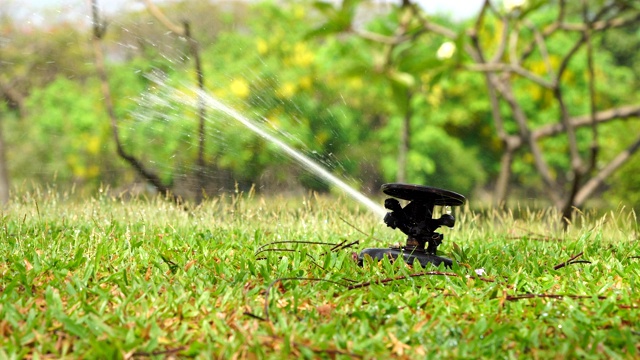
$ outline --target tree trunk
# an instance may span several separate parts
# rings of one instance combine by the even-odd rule
[[[205,195],[206,182],[206,175],[204,155],[205,151],[205,146],[206,132],[205,128],[206,114],[205,102],[201,93],[198,93],[198,99],[197,103],[198,113],[198,148],[197,169],[196,173],[198,188],[196,192],[196,202],[197,204],[201,203]],[[186,37],[189,44],[190,53],[194,59],[194,68],[197,79],[198,88],[201,92],[205,92],[204,79],[204,74],[202,68],[199,50],[199,46],[196,40],[191,36],[190,26],[188,21],[183,21],[184,35]]]
[[[513,160],[513,152],[509,150],[505,150],[501,157],[500,172],[495,186],[494,193],[494,206],[499,207],[504,205],[506,201],[508,195],[509,189],[509,184],[511,176],[511,167]]]

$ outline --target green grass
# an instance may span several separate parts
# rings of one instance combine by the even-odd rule
[[[640,251],[637,220],[633,211],[622,210],[599,216],[582,215],[563,233],[552,211],[459,211],[455,230],[444,229],[445,240],[440,249],[456,261],[453,269],[422,269],[385,261],[358,267],[351,257],[363,247],[380,247],[403,241],[401,233],[387,229],[378,218],[354,206],[328,198],[273,199],[254,196],[214,199],[188,211],[159,199],[123,201],[104,196],[78,203],[50,192],[35,192],[15,198],[2,214],[0,237],[0,358],[115,358],[144,357],[261,358],[266,357],[461,358],[637,358],[640,354],[640,279]],[[272,242],[293,240],[336,243],[359,240],[361,244],[338,252],[328,252],[330,246],[279,244],[270,247],[297,251],[269,251],[254,255],[261,246]],[[581,261],[555,270],[555,266],[582,252]],[[348,286],[367,282],[371,285],[351,290]],[[482,268],[487,273],[479,278],[473,270]],[[542,297],[518,298],[522,294],[536,294]],[[382,284],[379,280],[402,277]]]

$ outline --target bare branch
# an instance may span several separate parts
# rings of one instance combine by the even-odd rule
[[[146,6],[150,13],[168,29],[175,34],[179,36],[186,36],[185,29],[175,24],[169,19],[165,16],[163,12],[150,0],[144,0]]]
[[[408,36],[397,37],[393,37],[380,34],[365,30],[352,29],[353,32],[358,36],[364,39],[372,41],[379,43],[390,45],[396,45],[408,40]]]
[[[550,36],[554,33],[560,28],[560,24],[564,23],[564,19],[566,12],[566,7],[565,0],[561,0],[559,3],[559,10],[557,19],[552,23],[545,28],[540,35],[543,40]],[[538,39],[534,38],[534,41],[531,41],[527,47],[523,51],[521,57],[521,62],[528,58],[532,54],[536,47],[534,46],[538,44]]]
[[[623,18],[619,17],[606,20],[597,21],[593,23],[591,29],[594,31],[601,31],[606,30],[612,28],[622,27],[633,24],[637,23],[640,19],[640,13],[635,16],[627,18]],[[560,27],[564,30],[580,32],[586,31],[588,25],[582,24],[574,24],[564,23]]]
[[[584,43],[586,39],[584,33],[580,38],[563,58],[560,65],[554,80],[553,93],[560,109],[560,120],[567,135],[572,168],[574,173],[572,190],[569,194],[568,202],[572,204],[573,196],[577,190],[578,184],[581,179],[581,173],[584,171],[579,151],[575,131],[570,122],[570,115],[565,102],[561,83],[561,79],[568,66],[570,61]],[[572,206],[565,204],[563,208],[568,211]]]
[[[450,29],[435,23],[431,22],[423,16],[420,16],[419,18],[423,27],[428,31],[438,34],[450,39],[454,39],[458,36],[454,31]]]
[[[496,182],[494,196],[494,204],[498,206],[502,205],[507,199],[509,184],[512,172],[512,166],[515,154],[515,152],[522,142],[520,138],[516,136],[508,136],[504,142],[505,146],[501,157],[500,166],[500,171]]]
[[[468,30],[468,33],[469,37],[477,39],[478,37],[483,24],[486,13],[490,6],[490,2],[489,0],[485,0],[481,9],[480,10],[479,14],[476,16],[476,20],[473,27]]]
[[[498,46],[498,49],[494,55],[488,63],[496,63],[503,57],[505,52],[508,39],[509,29],[509,22],[503,16],[501,19],[502,29],[500,42]]]
[[[524,141],[528,144],[534,157],[535,164],[545,184],[545,189],[550,197],[555,203],[559,203],[560,197],[557,188],[554,184],[549,168],[543,157],[540,149],[535,141],[532,137],[528,125],[528,120],[526,115],[515,98],[507,77],[505,81],[501,81],[494,72],[486,72],[485,77],[487,84],[492,105],[492,113],[497,126],[499,135],[503,141],[508,152],[514,152]],[[500,93],[510,106],[519,129],[519,137],[508,136],[504,130],[502,118],[500,114],[496,92]],[[500,64],[487,64],[478,37],[478,29],[470,32],[472,46],[465,47],[467,51],[475,61],[478,67],[498,65],[499,66],[504,66]],[[505,186],[508,182],[508,174],[503,171],[498,186]],[[513,154],[507,154],[507,156],[503,156],[503,164],[509,166],[509,172]],[[498,194],[506,194],[506,187],[498,191]],[[486,10],[486,2],[481,13],[481,14]],[[504,199],[496,198],[499,203]],[[476,22],[476,28],[480,24]]]
[[[543,156],[540,148],[532,136],[528,126],[528,119],[522,108],[515,98],[511,88],[505,86],[501,91],[502,95],[512,108],[514,118],[520,130],[520,134],[523,140],[527,142],[534,158],[534,163],[545,185],[545,190],[548,194],[554,203],[558,204],[561,197],[559,193],[558,188],[555,184],[551,175],[551,171]]]
[[[581,252],[577,254],[576,254],[566,261],[556,265],[552,268],[555,270],[558,270],[572,263],[574,263],[577,258],[581,257],[584,253],[585,252]]]
[[[201,91],[198,94],[198,98],[197,103],[199,124],[198,125],[198,151],[196,177],[197,177],[199,189],[196,193],[196,202],[199,203],[202,201],[204,189],[206,184],[205,177],[205,162],[204,158],[205,144],[205,130],[206,110],[204,102],[201,94],[205,87],[204,82],[204,74],[202,68],[198,41],[192,36],[189,21],[184,21],[181,28],[175,24],[150,0],[144,0],[144,1],[149,12],[168,29],[177,36],[185,37],[188,43],[190,53],[194,61],[194,66],[198,87]]]
[[[96,69],[101,85],[101,90],[103,95],[103,99],[110,121],[112,132],[118,155],[133,167],[139,175],[154,186],[159,193],[171,197],[173,201],[177,203],[180,199],[172,193],[170,188],[163,184],[159,177],[154,173],[144,167],[140,161],[132,155],[126,152],[120,139],[118,122],[108,81],[108,78],[104,62],[104,56],[101,42],[106,29],[100,19],[97,0],[91,0],[92,10],[93,30],[92,39]]]
[[[582,206],[586,200],[590,197],[597,188],[603,184],[606,179],[631,158],[632,155],[637,152],[640,147],[640,136],[629,147],[621,152],[598,173],[583,185],[576,195],[575,200],[575,206]]]
[[[547,80],[533,73],[528,71],[519,65],[517,64],[493,63],[487,63],[483,64],[474,64],[466,66],[467,69],[471,71],[486,72],[511,72],[519,75],[543,87],[550,89],[553,87],[553,84]]]
[[[571,125],[574,128],[592,125],[594,119],[596,123],[603,123],[631,117],[640,117],[640,105],[634,105],[632,106],[626,106],[600,111],[595,113],[593,118],[589,115],[575,117],[570,119]],[[532,134],[536,140],[544,137],[553,136],[559,134],[563,131],[563,125],[558,123],[543,126],[533,131]]]
[[[545,64],[549,77],[553,78],[555,77],[555,73],[552,66],[547,48],[543,34],[541,33],[533,23],[528,20],[525,21],[527,25],[534,35],[535,44],[539,50]]]
[[[519,29],[515,26],[514,31],[509,31],[509,40],[508,38],[509,46],[509,61],[511,65],[516,66],[518,65],[517,48],[519,33]]]
[[[588,18],[588,5],[586,0],[583,0],[583,21],[588,25],[584,33],[587,52],[588,83],[590,106],[590,112],[592,136],[591,151],[588,168],[585,173],[589,173],[594,169],[596,165],[599,146],[598,137],[598,128],[596,120],[596,114],[597,110],[596,103],[595,78],[593,55],[593,48],[591,38],[591,24]]]

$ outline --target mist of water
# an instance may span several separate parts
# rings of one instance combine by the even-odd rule
[[[206,92],[198,89],[192,89],[192,94],[187,94],[165,83],[163,78],[154,74],[147,77],[158,86],[165,89],[170,99],[174,101],[179,101],[193,107],[203,105],[212,110],[226,115],[267,141],[275,145],[285,154],[295,161],[305,169],[339,189],[377,215],[383,217],[387,212],[384,208],[334,175],[325,168],[310,158],[286,143],[273,133],[261,125],[259,121],[250,118]],[[165,97],[149,94],[145,94],[146,101],[159,105],[171,106]],[[136,114],[139,118],[143,119],[152,115],[146,114]],[[165,116],[171,116],[167,114],[159,114]],[[212,123],[213,119],[207,118]]]
[[[237,121],[250,130],[264,139],[275,145],[284,153],[297,162],[307,170],[336,187],[343,191],[349,196],[381,217],[385,215],[387,211],[382,207],[338,178],[316,162],[287,144],[264,128],[257,122],[245,116],[236,110],[207,93],[202,91],[198,91],[198,95],[201,101],[208,107],[214,110],[225,114]]]

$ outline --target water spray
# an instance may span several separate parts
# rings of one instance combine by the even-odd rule
[[[201,92],[200,95],[207,105],[231,117],[241,123],[249,129],[266,140],[278,146],[282,151],[305,167],[306,169],[344,191],[348,195],[362,204],[375,213],[380,216],[384,216],[385,212],[380,206],[364,195],[342,181],[328,171],[310,158],[291,147],[275,136],[271,134],[256,122],[244,116],[234,109],[224,104],[208,94]]]
[[[369,248],[362,250],[358,257],[358,263],[362,266],[367,256],[380,261],[386,257],[393,261],[401,258],[408,264],[413,264],[416,260],[425,268],[428,264],[451,266],[452,260],[437,255],[437,249],[444,239],[442,234],[435,232],[440,226],[446,226],[452,228],[455,224],[455,218],[449,212],[434,220],[433,215],[435,206],[461,206],[467,201],[463,195],[450,191],[433,187],[398,183],[382,184],[382,191],[392,197],[386,199],[383,208],[376,203],[341,180],[304,154],[288,145],[257,122],[243,115],[236,110],[220,101],[208,93],[196,88],[197,101],[205,104],[212,109],[227,115],[237,121],[256,134],[279,147],[282,151],[309,171],[340,189],[383,219],[385,224],[393,229],[398,229],[408,236],[405,245],[400,247],[378,248]],[[176,94],[178,98],[189,103],[193,98],[184,94]],[[160,78],[151,78],[157,85],[166,86]],[[403,207],[397,199],[409,202]]]

